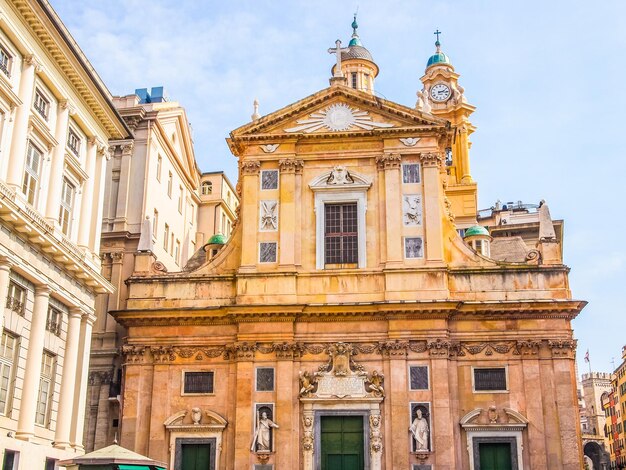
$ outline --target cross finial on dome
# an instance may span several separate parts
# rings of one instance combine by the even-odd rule
[[[440,53],[440,45],[441,45],[439,40],[439,36],[441,33],[442,32],[437,29],[433,34],[435,34],[437,37],[435,44],[438,53],[439,51]]]

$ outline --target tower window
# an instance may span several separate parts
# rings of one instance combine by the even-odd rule
[[[208,195],[212,193],[212,182],[206,181],[202,183],[201,191],[202,195]]]
[[[357,215],[358,211],[356,202],[341,204],[326,204],[325,209],[325,264],[356,264],[358,261],[358,224]]]
[[[352,88],[357,89],[357,73],[353,72],[351,74],[351,84]]]

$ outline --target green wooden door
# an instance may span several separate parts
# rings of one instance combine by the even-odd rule
[[[479,443],[480,463],[480,470],[512,470],[511,459],[511,445],[508,443]]]
[[[363,470],[364,466],[364,440],[363,417],[359,416],[321,416],[321,470]]]
[[[206,444],[182,444],[182,463],[181,470],[206,470],[215,468],[211,464],[211,446]]]

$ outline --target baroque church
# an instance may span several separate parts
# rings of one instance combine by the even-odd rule
[[[471,105],[467,101],[458,74],[437,39],[436,50],[428,60],[416,104],[407,106],[378,97],[373,90],[379,69],[358,35],[356,19],[347,48],[338,41],[329,51],[335,59],[330,86],[266,116],[252,115],[252,121],[232,131],[226,142],[239,163],[239,217],[229,240],[211,239],[180,272],[162,272],[152,250],[136,252],[126,308],[111,313],[125,329],[120,445],[168,464],[172,470],[218,469],[389,470],[580,469],[581,457],[575,373],[575,347],[571,323],[586,303],[572,298],[562,254],[562,238],[557,236],[545,202],[538,209],[538,234],[531,242],[515,236],[496,237],[477,223],[477,186],[470,172]]]

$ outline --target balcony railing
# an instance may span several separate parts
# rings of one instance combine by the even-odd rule
[[[60,336],[61,330],[61,323],[60,319],[58,320],[48,318],[46,324],[46,329],[50,332],[51,332],[57,336]]]
[[[8,297],[7,299],[6,308],[8,308],[13,311],[22,316],[24,316],[25,312],[25,303],[17,298],[13,297]]]

